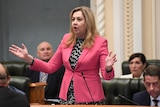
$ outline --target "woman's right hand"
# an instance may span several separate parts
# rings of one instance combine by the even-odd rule
[[[28,63],[32,63],[33,59],[33,55],[32,57],[28,52],[28,50],[27,47],[23,44],[22,43],[22,48],[21,48],[16,45],[12,44],[9,48],[9,51],[16,56],[28,62]]]

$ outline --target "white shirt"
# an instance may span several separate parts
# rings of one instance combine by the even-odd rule
[[[125,74],[127,75],[123,75],[119,78],[133,78],[133,74]],[[141,74],[140,78],[143,78],[143,74]]]
[[[151,95],[150,98],[151,99],[150,102],[151,105],[149,106],[154,106],[155,104],[153,100],[154,99]],[[160,105],[160,95],[155,99],[159,100],[158,105],[159,107]]]
[[[46,82],[48,77],[48,74],[44,72],[40,72],[40,76],[39,81],[44,82]],[[46,77],[42,77],[43,76],[44,76]],[[41,79],[43,78],[43,80]]]

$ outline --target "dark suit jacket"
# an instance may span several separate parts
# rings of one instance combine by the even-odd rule
[[[140,91],[142,92],[138,92],[133,95],[133,101],[140,105],[146,106],[150,106],[150,95],[146,92],[148,91]]]
[[[3,107],[30,107],[30,105],[25,95],[21,94],[9,89],[8,87],[0,87],[0,106]]]
[[[65,69],[63,65],[59,70],[56,71],[58,72],[53,73],[48,75],[47,82],[47,86],[45,88],[45,98],[48,99],[52,99],[59,98],[59,91],[61,86],[61,82],[64,74]],[[39,80],[40,72],[36,71],[29,70],[25,72],[25,76],[29,77],[31,80],[31,82],[39,82]]]

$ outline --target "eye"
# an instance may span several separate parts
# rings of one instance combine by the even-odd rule
[[[84,20],[81,18],[77,18],[78,21]]]
[[[46,50],[51,50],[51,48],[47,48]]]
[[[150,86],[150,83],[146,83],[145,82],[146,86]]]
[[[72,18],[71,21],[74,21],[75,19],[76,18]]]
[[[44,48],[41,48],[40,51],[44,51]]]
[[[141,64],[141,62],[137,61],[136,60],[136,64]]]
[[[129,64],[133,64],[132,60],[130,63],[129,61]]]
[[[158,82],[156,82],[152,84],[154,85],[152,86],[157,86],[158,84]]]

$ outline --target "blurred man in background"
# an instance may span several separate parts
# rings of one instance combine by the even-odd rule
[[[149,65],[145,70],[143,76],[144,81],[144,85],[146,89],[145,91],[141,91],[137,93],[135,93],[133,97],[133,101],[140,105],[147,106],[160,106],[160,67],[156,65]]]
[[[30,70],[26,72],[25,76],[29,77],[30,78],[32,82],[46,82],[47,84],[47,86],[45,88],[45,98],[48,99],[58,99],[59,93],[60,88],[62,79],[63,78],[64,70],[65,70],[63,66],[58,70],[58,71],[52,74],[48,74],[43,72],[39,72]],[[41,60],[48,62],[53,55],[54,53],[54,51],[51,44],[49,42],[43,41],[45,42],[41,42],[37,47],[37,57]]]
[[[25,94],[20,93],[14,90],[9,88],[10,77],[8,72],[6,68],[1,64],[0,65],[0,106],[3,107],[12,107],[10,106],[15,107],[30,107],[30,105],[28,101],[26,96],[25,95]]]

